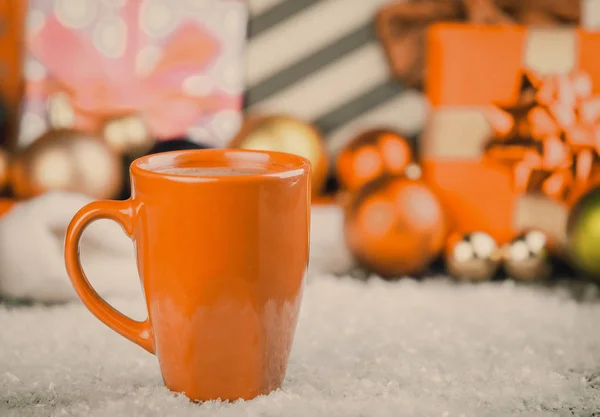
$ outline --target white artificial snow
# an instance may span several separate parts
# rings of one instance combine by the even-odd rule
[[[312,271],[340,274],[347,272],[353,267],[353,262],[352,257],[345,244],[344,233],[343,211],[338,205],[314,205],[311,210],[310,257],[309,270]]]
[[[366,283],[322,275],[314,278],[308,286],[283,390],[246,402],[193,404],[163,388],[156,359],[102,325],[77,303],[52,307],[0,307],[0,417],[55,416],[133,417],[138,416],[370,416],[461,416],[564,415],[589,416],[600,407],[600,301],[576,301],[566,291],[502,284],[459,285],[436,279],[419,283],[409,280],[393,283],[372,280]],[[126,312],[144,313],[141,300],[113,300],[114,304]]]

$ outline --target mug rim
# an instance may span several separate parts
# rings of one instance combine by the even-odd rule
[[[263,150],[255,150],[232,148],[211,148],[209,149],[192,149],[178,150],[147,155],[135,159],[130,166],[131,174],[137,177],[160,178],[183,182],[207,182],[218,181],[245,182],[271,178],[282,179],[297,176],[311,170],[311,164],[309,160],[301,156],[282,152]],[[266,168],[264,172],[238,175],[190,175],[160,172],[160,168],[178,168],[177,159],[184,159],[190,164],[198,163],[198,167],[236,168],[233,162],[236,157],[240,160],[247,157],[247,161],[255,163],[254,167],[258,166]],[[224,161],[228,155],[231,155],[232,164],[228,165]],[[206,163],[212,161],[213,165],[202,165],[202,162]],[[277,166],[276,170],[273,166]]]

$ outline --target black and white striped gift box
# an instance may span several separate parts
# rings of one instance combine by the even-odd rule
[[[421,128],[427,109],[426,101],[420,93],[402,88],[401,84],[393,79],[374,30],[374,15],[380,7],[391,0],[249,0],[250,17],[248,41],[246,52],[246,77],[245,112],[286,113],[314,123],[326,136],[328,146],[334,154],[349,139],[362,129],[385,126],[395,128],[408,135],[414,134]]]

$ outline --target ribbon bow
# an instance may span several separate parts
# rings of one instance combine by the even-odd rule
[[[136,70],[136,60],[140,59],[140,45],[144,43],[143,32],[137,26],[139,10],[135,8],[139,2],[128,2],[133,8],[125,5],[124,17],[127,24],[124,51],[117,57],[104,56],[87,37],[81,35],[78,31],[65,28],[54,16],[50,16],[41,30],[29,39],[29,47],[33,56],[43,64],[50,75],[46,88],[67,93],[75,115],[74,128],[90,131],[99,131],[104,123],[111,118],[135,113],[145,121],[151,133],[159,139],[178,136],[207,113],[222,108],[236,108],[239,103],[237,97],[228,95],[215,88],[198,92],[184,88],[187,82],[198,77],[218,52],[218,42],[196,24],[190,22],[182,24],[171,34],[161,48],[155,50],[161,53],[150,70],[145,73],[139,71],[139,63]]]
[[[484,156],[490,160],[509,166],[513,169],[514,183],[517,192],[524,192],[533,189],[539,189],[548,196],[561,199],[565,198],[571,186],[585,183],[591,175],[594,161],[600,153],[600,96],[592,95],[592,81],[589,75],[582,71],[574,71],[566,75],[541,76],[529,72],[525,74],[517,104],[508,107],[493,106],[487,111],[489,121],[496,136],[488,145]]]

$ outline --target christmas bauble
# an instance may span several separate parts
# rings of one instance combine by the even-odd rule
[[[445,240],[446,226],[443,210],[437,197],[424,183],[418,180],[412,180],[402,176],[379,177],[368,183],[353,195],[346,208],[345,219],[345,237],[349,248],[359,264],[385,278],[398,277],[422,272],[441,250]]]
[[[103,138],[110,148],[119,154],[127,155],[134,158],[144,155],[154,144],[154,139],[143,119],[136,115],[127,115],[127,116],[110,119],[104,124],[102,131]]]
[[[240,131],[232,141],[230,145],[237,148],[285,152],[298,155],[306,158],[311,162],[312,170],[311,188],[313,196],[319,195],[322,191],[326,181],[328,169],[328,159],[321,135],[313,125],[289,116],[279,115],[269,116],[249,116],[245,121]]]
[[[548,278],[551,273],[551,266],[550,255],[547,246],[547,237],[543,232],[535,230],[531,230],[519,236],[506,246],[504,253],[504,267],[505,271],[509,277],[518,280],[528,281],[544,279]]]
[[[567,223],[567,252],[570,260],[578,269],[587,274],[593,276],[600,277],[600,187],[596,187],[584,194],[573,207],[569,216]]]
[[[336,170],[340,184],[345,188],[351,190],[356,190],[366,183],[382,175],[402,175],[407,166],[412,162],[412,151],[407,141],[399,134],[390,130],[376,129],[364,132],[355,137],[342,151],[338,156],[336,162]]]
[[[120,190],[122,183],[122,176],[119,158],[104,142],[101,138],[89,134],[68,130],[50,130],[30,146],[15,156],[10,169],[10,179],[14,194],[21,199],[38,195],[50,190],[62,190],[82,193],[97,199],[114,198]]]
[[[446,244],[445,255],[445,263],[448,273],[456,279],[467,281],[483,281],[491,279],[499,269],[501,259],[496,241],[489,234],[482,232],[472,232],[474,233],[460,234],[458,233],[451,235]]]

